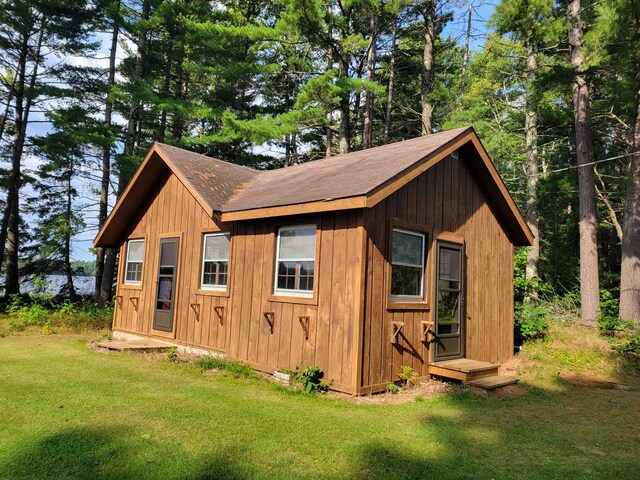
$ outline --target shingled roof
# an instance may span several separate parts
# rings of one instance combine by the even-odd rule
[[[225,204],[222,211],[227,212],[331,200],[366,195],[386,181],[400,174],[417,162],[471,129],[471,127],[464,127],[413,139],[297,165],[282,169],[264,171],[236,196]]]
[[[212,211],[222,211],[225,204],[239,191],[250,184],[253,179],[261,173],[251,168],[235,164],[161,143],[156,143],[155,146],[164,158],[170,161],[176,174],[188,182]]]
[[[463,148],[476,176],[485,184],[489,199],[497,206],[497,213],[507,218],[511,237],[516,244],[530,244],[533,236],[472,127],[463,127],[413,139],[275,170],[259,171],[160,143],[154,144],[94,241],[95,245],[114,246],[135,213],[136,207],[151,190],[158,176],[169,169],[182,181],[210,216],[216,215],[223,221],[228,221],[334,210],[371,207],[453,151]]]

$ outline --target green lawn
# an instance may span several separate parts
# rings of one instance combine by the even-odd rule
[[[291,392],[260,379],[236,379],[226,376],[204,376],[192,365],[153,360],[135,354],[105,353],[87,348],[87,336],[52,335],[46,336],[12,336],[0,339],[0,478],[159,478],[182,479],[213,478],[481,478],[638,478],[640,467],[640,392],[636,378],[627,378],[633,385],[630,391],[594,389],[574,386],[557,379],[554,366],[542,369],[530,362],[523,371],[528,387],[518,395],[480,394],[459,388],[455,393],[400,404],[368,405]],[[552,358],[555,353],[546,344],[531,349],[531,357]]]

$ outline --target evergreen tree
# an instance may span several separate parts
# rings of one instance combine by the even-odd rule
[[[0,11],[0,48],[3,53],[3,63],[11,80],[7,94],[7,104],[12,107],[6,118],[10,118],[13,130],[8,157],[10,165],[7,181],[7,195],[0,230],[0,245],[6,245],[6,276],[5,295],[19,294],[20,208],[20,191],[24,181],[22,167],[25,144],[32,108],[35,102],[58,97],[65,92],[53,87],[58,82],[63,82],[70,69],[52,60],[84,53],[96,47],[86,40],[92,18],[93,5],[77,0],[7,0]],[[0,266],[3,262],[5,249],[0,247]]]

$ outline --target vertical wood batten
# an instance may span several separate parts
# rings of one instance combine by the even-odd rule
[[[384,389],[388,383],[398,379],[397,374],[402,364],[411,366],[422,375],[428,374],[428,363],[431,352],[421,340],[421,321],[433,322],[436,307],[434,295],[435,263],[434,237],[441,232],[453,232],[465,237],[466,305],[467,324],[464,335],[465,353],[468,358],[486,361],[501,361],[510,358],[513,338],[513,299],[509,300],[512,290],[512,245],[491,207],[483,191],[461,155],[460,159],[446,158],[376,205],[372,211],[366,213],[364,226],[367,233],[367,258],[363,342],[363,370],[359,377],[361,381],[360,390],[364,392]],[[428,229],[425,294],[431,306],[430,310],[388,310],[385,305],[388,288],[386,271],[389,267],[388,222],[391,217],[424,225]],[[405,338],[398,347],[391,345],[391,322],[403,322]],[[373,352],[381,352],[380,358],[376,359]]]

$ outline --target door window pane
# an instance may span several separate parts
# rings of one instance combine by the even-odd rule
[[[176,258],[177,244],[173,242],[162,242],[161,246],[160,265],[173,268],[176,264]]]
[[[446,246],[438,246],[438,276],[436,300],[437,302],[437,335],[458,335],[460,331],[461,270],[462,251],[460,249]]]
[[[460,250],[444,247],[440,247],[439,256],[439,279],[444,280],[452,280],[456,282],[460,280]]]

